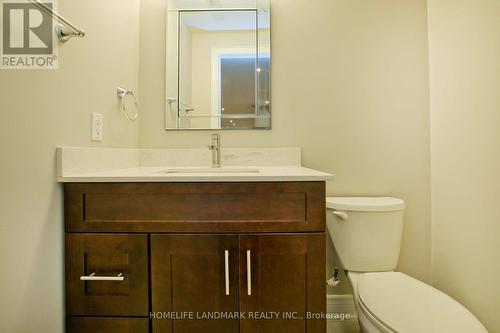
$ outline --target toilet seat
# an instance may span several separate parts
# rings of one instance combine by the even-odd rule
[[[488,333],[484,327],[475,316],[459,303],[444,293],[424,283],[398,272],[385,272],[381,273],[365,273],[360,275],[357,287],[357,296],[360,308],[369,320],[383,332],[394,333]]]

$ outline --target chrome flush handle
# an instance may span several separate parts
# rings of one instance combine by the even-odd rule
[[[340,211],[332,210],[332,214],[339,218],[339,219],[344,220],[348,220],[348,214],[346,212]]]

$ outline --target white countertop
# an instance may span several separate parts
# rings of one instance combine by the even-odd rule
[[[255,167],[255,169],[259,169],[259,173],[237,173],[233,172],[229,173],[166,173],[169,168],[163,167],[143,167],[122,169],[70,175],[58,178],[58,182],[259,182],[290,181],[324,181],[332,179],[333,175],[303,167],[291,166],[265,167]],[[235,167],[230,168],[235,170]]]
[[[211,161],[211,152],[207,149],[126,149],[104,148],[70,147],[57,147],[57,181],[65,183],[74,182],[218,182],[263,182],[286,181],[326,181],[334,178],[331,174],[314,170],[301,166],[301,148],[232,148],[222,149],[222,170],[216,173],[208,172],[184,173],[168,173],[173,169],[181,170],[192,169],[210,169]],[[258,172],[234,172],[240,169],[258,169]],[[232,172],[219,172],[225,169]]]

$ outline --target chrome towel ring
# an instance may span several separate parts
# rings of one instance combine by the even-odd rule
[[[119,87],[117,89],[117,95],[120,97],[121,101],[121,108],[126,116],[130,121],[135,121],[138,117],[138,107],[137,100],[132,90]],[[135,113],[130,113],[125,104],[125,99],[126,101],[127,96],[129,96],[133,98],[135,110]]]

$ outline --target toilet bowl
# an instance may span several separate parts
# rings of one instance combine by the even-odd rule
[[[404,201],[394,198],[360,198],[342,197],[340,198],[327,198],[327,226],[334,245],[334,264],[346,271],[353,288],[354,303],[361,329],[365,333],[487,333],[487,331],[475,316],[462,305],[444,293],[420,281],[399,272],[394,272],[399,254],[403,222]]]

